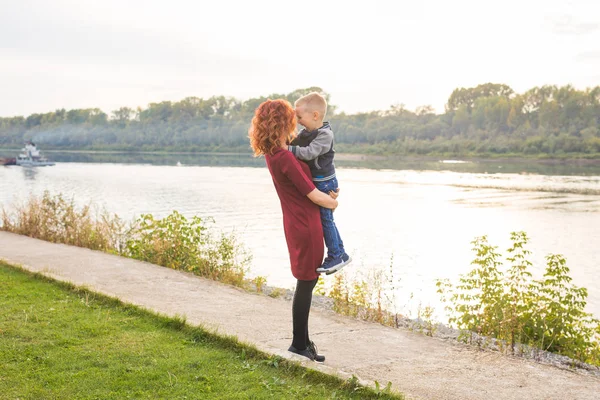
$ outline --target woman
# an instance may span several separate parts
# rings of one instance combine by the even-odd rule
[[[287,149],[287,143],[296,130],[296,112],[286,100],[267,100],[257,108],[249,131],[250,143],[256,156],[264,155],[282,206],[284,230],[290,257],[292,275],[298,280],[292,305],[293,325],[293,341],[288,351],[304,356],[312,360],[321,362],[325,360],[324,356],[317,354],[316,345],[309,339],[308,322],[313,290],[319,278],[316,270],[321,264],[324,253],[323,236],[319,206],[335,210],[338,204],[335,193],[327,195],[319,191],[312,182],[310,171],[307,165],[299,161]]]

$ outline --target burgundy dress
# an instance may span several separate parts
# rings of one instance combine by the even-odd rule
[[[281,202],[283,217],[284,230],[290,258],[292,274],[297,279],[307,281],[317,279],[319,275],[315,270],[321,265],[324,254],[324,246],[322,226],[320,216],[319,207],[306,196],[316,188],[312,182],[309,168],[304,162],[299,162],[291,152],[283,149],[276,149],[274,155],[265,155],[267,166],[273,179],[274,185]]]

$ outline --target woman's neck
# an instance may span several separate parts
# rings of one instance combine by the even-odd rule
[[[281,139],[280,144],[280,148],[281,148],[285,150],[287,150],[288,149],[287,138],[286,139],[285,137]]]

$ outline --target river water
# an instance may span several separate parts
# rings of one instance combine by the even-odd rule
[[[470,243],[476,236],[487,235],[503,254],[510,243],[510,232],[523,230],[529,235],[533,276],[540,277],[544,267],[544,257],[550,253],[561,253],[566,257],[575,284],[589,288],[588,311],[600,317],[600,165],[547,165],[536,163],[485,161],[467,163],[453,160],[361,160],[359,156],[348,160],[341,157],[337,163],[341,194],[335,219],[348,252],[355,261],[345,269],[350,276],[364,280],[378,270],[393,276],[397,310],[414,316],[419,305],[431,305],[440,313],[441,308],[433,281],[438,278],[455,278],[469,269],[473,256]],[[46,190],[72,197],[79,203],[93,202],[128,220],[145,212],[164,217],[174,209],[187,216],[214,217],[216,229],[236,233],[253,256],[250,275],[265,275],[269,284],[289,288],[293,286],[283,232],[280,205],[263,160],[244,155],[151,155],[47,153],[58,165],[44,168],[0,167],[0,206],[10,209],[11,205]]]

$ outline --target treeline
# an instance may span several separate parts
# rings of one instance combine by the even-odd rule
[[[411,112],[402,105],[391,106],[388,110],[354,114],[336,113],[335,106],[330,104],[328,119],[332,122],[339,150],[348,151],[403,154],[503,155],[511,154],[559,156],[573,154],[595,157],[600,155],[600,86],[580,91],[570,86],[550,86],[536,87],[518,95],[508,85],[487,83],[473,88],[454,89],[448,100],[444,114],[435,114],[431,106],[422,106]],[[0,147],[20,146],[26,140],[32,140],[46,149],[147,150],[210,151],[249,151],[247,132],[255,107],[268,98],[285,98],[291,102],[311,91],[323,91],[315,86],[285,94],[276,94],[242,101],[229,97],[212,97],[208,99],[189,97],[177,102],[164,101],[135,109],[123,107],[108,114],[99,109],[74,109],[0,119]]]

